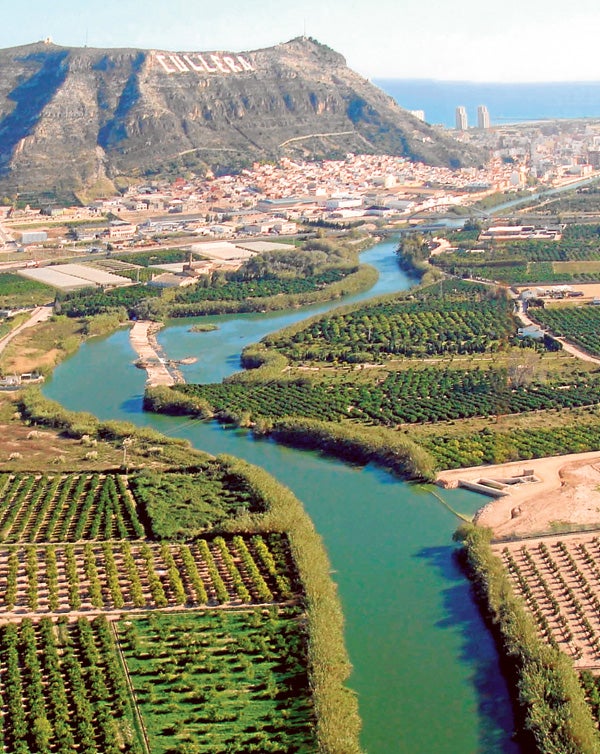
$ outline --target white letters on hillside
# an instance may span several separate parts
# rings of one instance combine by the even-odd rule
[[[171,53],[155,53],[154,57],[164,72],[170,74],[195,72],[200,73],[209,73],[226,74],[255,71],[254,67],[241,55],[227,55],[192,53],[182,55]]]

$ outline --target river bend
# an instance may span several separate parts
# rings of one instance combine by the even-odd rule
[[[195,447],[214,454],[226,452],[262,466],[290,488],[302,500],[324,540],[330,556],[345,615],[347,645],[354,670],[349,684],[358,694],[363,727],[362,742],[368,754],[516,754],[519,750],[511,739],[513,720],[507,689],[499,670],[497,652],[470,595],[469,585],[455,564],[451,536],[458,520],[426,490],[399,481],[380,469],[355,467],[311,452],[282,447],[268,440],[255,440],[245,431],[221,428],[218,424],[142,413],[145,373],[135,368],[127,331],[122,330],[106,338],[87,341],[76,354],[58,367],[43,392],[70,409],[88,411],[103,419],[122,419],[190,440]],[[198,357],[197,363],[182,367],[187,381],[215,382],[239,369],[240,352],[246,345],[303,318],[335,306],[409,288],[412,282],[398,267],[390,240],[362,253],[362,260],[378,268],[381,278],[370,291],[337,302],[281,313],[219,316],[202,319],[219,325],[217,332],[189,333],[189,322],[169,323],[158,338],[169,358]],[[439,491],[459,511],[471,514],[483,503],[479,496],[465,491]]]

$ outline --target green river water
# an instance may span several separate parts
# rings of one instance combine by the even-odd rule
[[[196,447],[215,454],[225,452],[262,466],[285,484],[303,501],[328,549],[345,614],[347,646],[354,668],[349,684],[358,694],[363,727],[362,742],[368,754],[516,754],[520,751],[511,738],[513,726],[511,706],[493,643],[473,602],[468,584],[454,562],[451,536],[459,520],[426,489],[404,483],[375,467],[358,468],[314,453],[284,447],[267,440],[256,440],[242,430],[223,429],[217,424],[146,414],[140,409],[146,375],[132,365],[135,356],[129,344],[128,331],[122,330],[106,338],[87,341],[78,353],[58,367],[43,392],[72,410],[87,410],[102,418],[123,419],[190,440]],[[243,346],[306,316],[329,309],[340,302],[297,311],[264,315],[238,315],[208,318],[220,326],[217,332],[189,333],[189,323],[176,322],[161,332],[160,341],[169,357],[198,356],[198,363],[184,368],[187,381],[214,382],[239,369],[239,355]],[[391,241],[382,243],[362,255],[362,260],[377,267],[381,278],[372,290],[343,302],[408,288],[412,282],[398,268]],[[485,500],[467,491],[438,491],[455,510],[471,515]]]

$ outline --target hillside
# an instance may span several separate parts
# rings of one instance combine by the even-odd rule
[[[87,186],[108,190],[112,184],[175,170],[231,170],[259,159],[272,159],[282,155],[316,158],[353,152],[399,154],[434,164],[455,166],[473,164],[478,158],[463,146],[437,132],[397,106],[390,97],[346,66],[344,57],[311,39],[300,38],[271,48],[241,53],[176,53],[127,49],[66,48],[43,42],[0,51],[0,189],[5,195],[32,189],[64,195]]]

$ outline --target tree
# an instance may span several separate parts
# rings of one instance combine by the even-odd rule
[[[31,731],[34,745],[37,750],[42,753],[50,752],[50,740],[52,736],[52,727],[46,716],[39,716],[34,719]]]
[[[515,388],[522,387],[529,384],[535,380],[540,382],[543,378],[539,354],[535,351],[531,349],[523,349],[509,358],[507,366],[507,370],[510,384]]]

